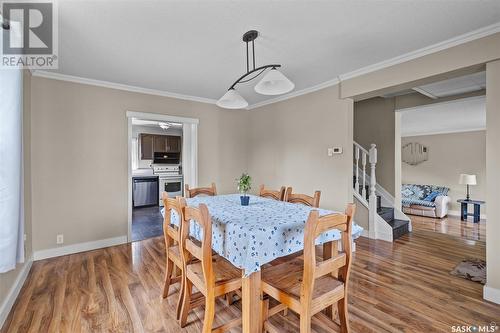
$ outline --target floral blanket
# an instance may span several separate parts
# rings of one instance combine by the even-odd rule
[[[408,207],[411,205],[418,205],[430,207],[435,207],[435,202],[433,201],[424,200],[427,196],[433,192],[439,192],[439,195],[446,196],[450,188],[440,186],[432,185],[403,184],[401,188],[402,206]]]

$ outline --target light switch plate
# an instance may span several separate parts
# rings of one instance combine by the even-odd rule
[[[330,147],[332,148],[328,148],[328,156],[332,156],[338,154],[342,154],[343,152],[343,151],[342,147]]]

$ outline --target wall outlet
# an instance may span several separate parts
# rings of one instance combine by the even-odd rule
[[[328,148],[328,156],[332,156],[338,154],[342,154],[343,152],[343,151],[342,147],[331,147],[333,148]]]
[[[56,244],[63,244],[64,242],[64,238],[63,234],[58,234],[56,237]]]

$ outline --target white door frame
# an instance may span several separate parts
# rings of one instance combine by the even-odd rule
[[[135,118],[146,120],[172,122],[183,123],[182,160],[182,166],[184,182],[189,184],[193,187],[197,187],[198,181],[198,129],[199,119],[182,117],[153,113],[148,113],[132,111],[127,111],[126,114],[128,125],[128,153],[128,163],[127,167],[128,171],[128,195],[127,199],[128,215],[128,229],[127,227],[128,242],[132,242],[132,155],[131,151],[132,147],[132,119]]]

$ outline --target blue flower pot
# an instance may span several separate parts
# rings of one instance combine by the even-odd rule
[[[243,206],[247,206],[249,205],[249,201],[250,197],[248,196],[240,196],[241,204]]]

